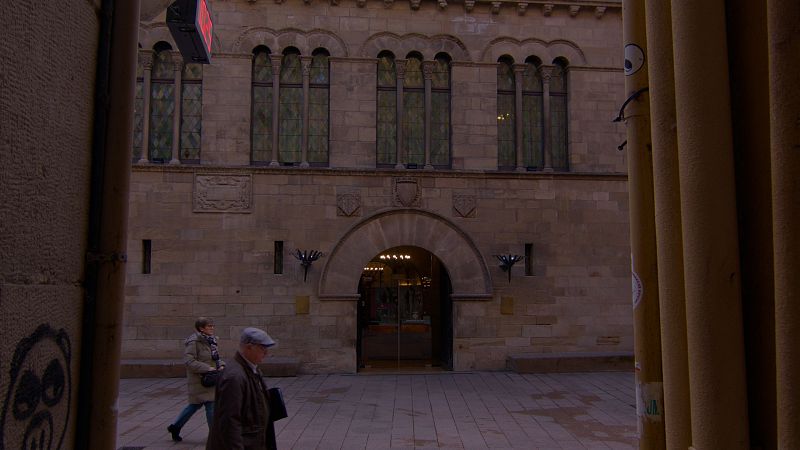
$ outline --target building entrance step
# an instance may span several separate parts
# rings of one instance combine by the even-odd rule
[[[632,371],[634,367],[634,356],[632,352],[600,352],[582,353],[578,352],[568,353],[543,353],[510,355],[507,359],[507,369],[519,373],[560,373],[583,372],[621,371]]]

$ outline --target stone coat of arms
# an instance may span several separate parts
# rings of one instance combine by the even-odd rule
[[[417,179],[410,177],[400,177],[394,179],[394,201],[396,205],[407,207],[419,207],[421,195]]]

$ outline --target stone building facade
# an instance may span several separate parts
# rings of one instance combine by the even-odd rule
[[[437,366],[452,370],[502,369],[510,355],[570,352],[631,352],[633,347],[627,188],[624,126],[612,122],[624,99],[621,5],[620,1],[562,3],[495,1],[312,1],[222,0],[211,3],[214,31],[212,64],[202,66],[182,63],[161,12],[144,13],[140,27],[139,76],[132,166],[123,358],[177,358],[197,316],[214,317],[224,353],[231,354],[243,326],[263,326],[279,343],[272,354],[295,357],[304,373],[351,372],[374,367]],[[515,254],[525,258],[513,265],[507,259]],[[310,251],[322,252],[311,262]]]

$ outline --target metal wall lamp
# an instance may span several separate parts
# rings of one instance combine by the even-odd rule
[[[323,254],[322,252],[314,250],[302,251],[297,248],[294,254],[293,252],[293,256],[299,260],[304,270],[304,283],[307,278],[307,274],[308,270],[314,261],[318,260]]]
[[[510,284],[511,278],[511,269],[515,263],[524,259],[524,257],[520,255],[513,255],[510,254],[506,255],[493,255],[501,262],[500,267],[503,271],[508,273],[508,280]]]

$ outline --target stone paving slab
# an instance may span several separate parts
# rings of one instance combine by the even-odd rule
[[[444,372],[412,375],[373,374],[303,375],[290,378],[266,378],[267,385],[282,387],[290,416],[276,424],[278,447],[282,449],[424,449],[441,448],[464,449],[536,449],[540,450],[635,449],[638,445],[633,372],[617,372],[553,374],[519,374],[508,372],[483,372],[465,373]],[[203,410],[198,411],[182,430],[183,442],[173,443],[165,429],[186,404],[186,383],[184,378],[121,379],[117,450],[204,449],[208,431]]]

